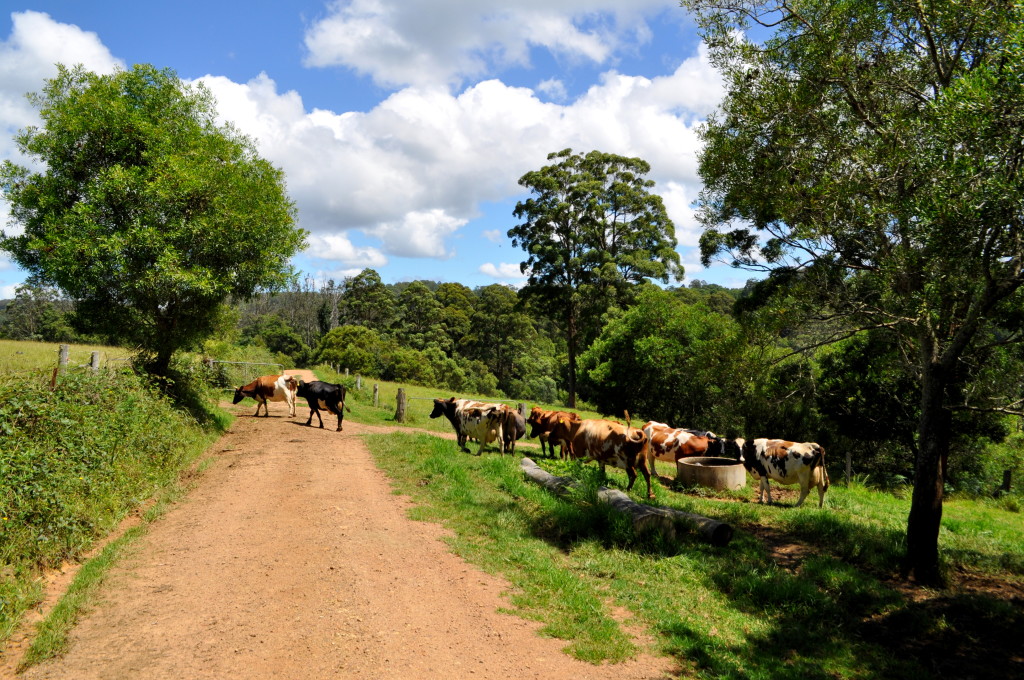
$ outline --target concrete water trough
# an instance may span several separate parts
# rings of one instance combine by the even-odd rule
[[[687,486],[699,485],[717,490],[736,490],[744,488],[746,484],[746,472],[744,466],[738,461],[730,458],[712,457],[689,457],[677,460],[677,480]]]

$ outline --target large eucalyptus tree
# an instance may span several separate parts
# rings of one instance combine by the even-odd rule
[[[507,232],[514,246],[524,248],[528,258],[519,266],[529,277],[523,291],[562,323],[567,343],[568,406],[575,406],[577,358],[583,337],[597,337],[599,316],[611,305],[629,301],[633,285],[650,278],[668,282],[670,277],[682,278],[673,225],[659,196],[652,191],[655,182],[645,177],[651,168],[645,160],[595,151],[582,155],[566,149],[547,156],[554,163],[523,175],[518,183],[532,192],[532,197],[518,203],[513,214],[524,221]]]

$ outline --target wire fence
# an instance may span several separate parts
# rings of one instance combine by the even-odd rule
[[[237,387],[246,385],[262,375],[279,374],[283,372],[283,365],[279,363],[255,362],[244,362],[226,361],[209,359],[205,362],[211,372],[211,380],[216,387]]]

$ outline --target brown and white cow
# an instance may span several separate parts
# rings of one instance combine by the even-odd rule
[[[582,422],[581,417],[575,413],[553,410],[544,410],[538,407],[533,407],[525,423],[531,427],[529,438],[540,438],[542,454],[554,457],[554,446],[559,443],[562,459],[566,459],[566,440],[550,440],[550,434],[561,417],[570,422]],[[545,454],[545,442],[550,450],[549,454]]]
[[[505,445],[503,424],[505,420],[508,407],[501,404],[451,398],[447,399],[434,399],[434,407],[429,417],[434,418],[444,415],[452,425],[456,433],[459,446],[463,451],[468,451],[465,444],[469,438],[476,439],[481,443],[477,455],[481,455],[485,446],[497,440],[500,452],[504,454]]]
[[[795,507],[799,507],[804,501],[813,485],[817,487],[819,495],[819,508],[823,506],[824,495],[829,486],[829,479],[824,464],[824,448],[813,442],[798,443],[777,439],[760,438],[743,443],[739,459],[753,478],[759,480],[758,501],[771,503],[769,480],[774,480],[782,484],[799,484],[801,493]]]
[[[270,416],[267,401],[286,401],[290,417],[295,417],[295,399],[298,386],[298,382],[294,377],[284,374],[279,375],[261,376],[246,385],[236,388],[232,404],[237,404],[246,397],[252,398],[257,401],[257,409],[254,416],[258,416],[261,406],[264,410],[264,417]]]
[[[648,498],[654,498],[648,466],[649,444],[647,436],[642,430],[612,421],[600,419],[590,419],[573,422],[565,418],[559,418],[554,429],[549,434],[549,442],[566,441],[570,457],[597,461],[603,474],[607,463],[625,470],[629,480],[627,491],[631,489],[635,482],[637,469],[645,477]]]
[[[644,425],[643,430],[650,440],[651,466],[651,474],[656,474],[656,460],[674,463],[676,467],[676,478],[680,475],[679,461],[685,458],[703,456],[717,456],[735,458],[739,458],[739,443],[743,440],[729,440],[719,437],[711,432],[680,428],[673,428],[663,423],[649,421]]]

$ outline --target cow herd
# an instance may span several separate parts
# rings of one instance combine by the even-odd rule
[[[465,452],[470,438],[479,442],[478,456],[485,446],[494,443],[501,453],[514,453],[516,443],[530,427],[529,438],[540,438],[542,455],[553,456],[557,444],[562,458],[598,461],[602,472],[607,464],[625,470],[628,478],[627,490],[632,489],[639,472],[645,479],[648,498],[652,498],[651,473],[656,474],[656,461],[676,463],[678,476],[680,462],[688,458],[703,457],[729,458],[738,461],[759,484],[758,501],[771,503],[769,481],[800,485],[799,507],[813,486],[817,488],[820,508],[830,482],[824,464],[824,449],[817,442],[800,443],[778,439],[724,439],[711,432],[679,428],[652,421],[639,428],[632,427],[627,412],[625,425],[611,420],[583,419],[576,413],[544,410],[534,406],[527,419],[509,405],[453,398],[435,399],[430,418],[446,417],[454,429],[459,447]],[[286,401],[290,417],[295,417],[295,398],[305,398],[311,410],[306,425],[311,426],[313,414],[317,416],[320,428],[324,428],[320,408],[337,415],[337,430],[341,432],[346,392],[345,386],[319,381],[303,382],[285,374],[261,377],[235,390],[234,405],[247,397],[257,400],[256,417],[262,408],[267,417],[267,401]]]

